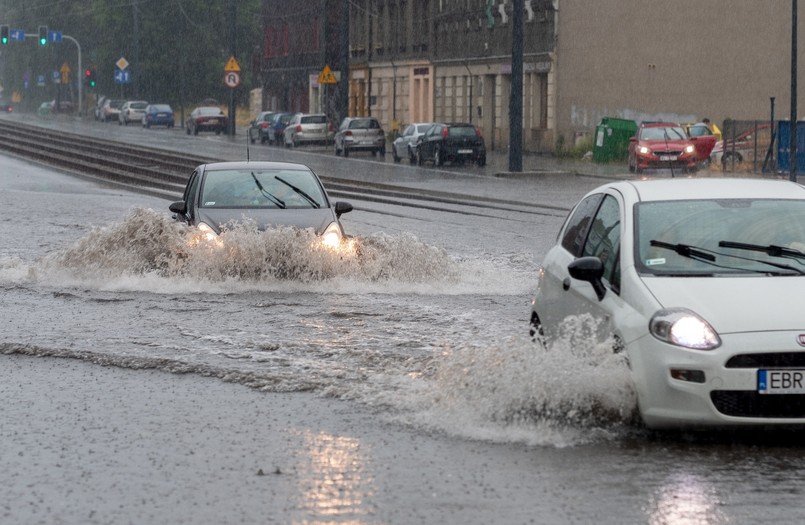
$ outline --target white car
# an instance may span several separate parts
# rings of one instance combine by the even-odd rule
[[[145,101],[131,100],[133,101],[126,101],[121,107],[118,115],[119,125],[128,125],[128,123],[135,122],[140,123],[145,115],[145,111],[149,103]]]
[[[430,122],[426,123],[413,123],[408,125],[403,131],[402,135],[395,139],[392,145],[392,154],[394,162],[399,162],[404,157],[408,158],[410,163],[415,163],[417,159],[416,157],[415,146],[418,138],[424,134],[435,123]]]
[[[559,334],[562,321],[571,316],[599,319],[597,337],[612,344],[614,352],[626,351],[642,420],[650,428],[793,425],[805,425],[805,316],[802,310],[805,282],[805,186],[782,180],[706,178],[614,182],[590,192],[574,207],[542,263],[531,315],[531,333],[549,347]]]

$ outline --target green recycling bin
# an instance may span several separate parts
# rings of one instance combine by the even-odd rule
[[[593,161],[599,163],[618,161],[626,161],[628,156],[628,151],[629,139],[636,135],[638,127],[635,121],[608,117],[604,117],[596,128],[593,149]]]

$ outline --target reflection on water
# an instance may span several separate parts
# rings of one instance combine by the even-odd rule
[[[301,464],[298,465],[298,478],[299,500],[296,505],[299,510],[303,511],[306,517],[293,523],[305,523],[309,521],[319,523],[369,523],[376,509],[372,502],[376,489],[371,471],[367,467],[367,460],[363,444],[356,438],[331,435],[323,432],[315,433],[306,430],[302,435],[305,449],[299,451]]]
[[[728,522],[727,518],[721,510],[721,504],[716,487],[699,475],[681,472],[677,472],[670,475],[666,482],[660,486],[652,496],[648,511],[648,522],[652,525],[715,525]]]

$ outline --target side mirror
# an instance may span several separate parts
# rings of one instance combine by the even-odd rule
[[[178,201],[170,204],[169,209],[170,211],[181,215],[186,215],[187,209],[185,201]]]
[[[606,289],[603,284],[602,279],[604,271],[603,262],[597,257],[588,256],[579,258],[575,260],[568,265],[568,270],[571,277],[578,280],[589,282],[592,286],[599,300],[602,301],[606,293]]]
[[[353,210],[353,206],[347,202],[339,201],[335,203],[335,212],[337,217],[340,217],[342,214],[350,212]]]

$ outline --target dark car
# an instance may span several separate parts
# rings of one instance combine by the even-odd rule
[[[149,128],[152,126],[165,126],[168,128],[173,128],[175,124],[175,120],[174,113],[170,105],[166,104],[151,104],[146,107],[145,112],[142,118],[142,123],[143,127]]]
[[[343,154],[347,158],[352,151],[369,151],[374,156],[378,154],[385,155],[385,133],[377,119],[370,117],[348,117],[343,120],[334,137],[334,146],[336,155]]]
[[[194,109],[186,120],[185,125],[187,134],[192,134],[197,135],[201,131],[213,131],[217,135],[225,131],[227,127],[227,117],[220,108],[212,106],[201,106]]]
[[[280,144],[284,138],[284,132],[294,114],[295,113],[283,112],[278,112],[273,114],[268,126],[267,135],[267,140],[269,144],[276,145]]]
[[[467,161],[475,162],[478,166],[484,166],[486,162],[486,156],[485,143],[479,129],[470,123],[436,123],[418,139],[416,146],[417,164],[422,165],[426,162],[432,162],[436,166],[441,166],[447,161],[454,163],[463,163]]]
[[[628,149],[628,165],[631,172],[641,173],[648,169],[678,169],[688,172],[695,172],[698,168],[698,163],[696,147],[682,127],[678,123],[662,122],[649,122],[640,124],[636,136],[630,138]]]
[[[299,164],[280,162],[221,162],[198,166],[189,178],[182,200],[171,204],[169,209],[176,214],[175,218],[199,229],[209,240],[213,240],[221,233],[223,225],[247,219],[255,221],[261,230],[279,226],[292,226],[304,229],[310,228],[329,246],[338,246],[345,235],[339,217],[352,210],[352,206],[345,202],[331,203],[319,178],[309,167]]]
[[[247,132],[249,140],[253,144],[259,140],[262,143],[266,143],[268,140],[269,125],[274,114],[274,112],[266,111],[260,113],[251,121]]]

